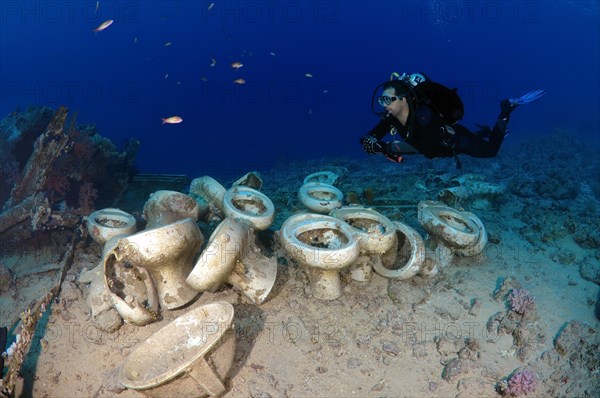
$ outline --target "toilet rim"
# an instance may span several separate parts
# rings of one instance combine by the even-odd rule
[[[432,205],[419,209],[419,221],[424,228],[431,234],[449,244],[453,246],[467,247],[473,244],[479,239],[480,231],[478,225],[463,212],[449,207]],[[446,220],[452,218],[465,227],[465,229],[460,229],[449,223]]]
[[[332,185],[326,183],[316,182],[307,182],[302,185],[299,190],[301,194],[302,193],[306,194],[310,198],[314,200],[318,200],[313,198],[310,194],[311,192],[318,191],[330,193],[334,194],[335,198],[330,200],[324,199],[318,201],[326,201],[330,202],[336,200],[343,200],[343,193],[339,189]]]
[[[323,183],[331,185],[336,185],[339,178],[337,174],[330,171],[321,171],[310,174],[303,179],[303,184],[315,182],[319,183]]]
[[[149,389],[165,383],[175,378],[201,358],[211,351],[213,348],[233,325],[234,309],[230,303],[222,301],[209,303],[188,311],[161,328],[135,347],[126,359],[122,367],[120,374],[120,380],[123,385],[129,388],[136,389]],[[193,355],[185,362],[181,362],[172,368],[160,373],[149,379],[137,380],[132,380],[126,377],[127,367],[131,361],[132,365],[143,361],[136,361],[137,356],[143,356],[145,353],[144,347],[161,340],[174,344],[175,342],[171,337],[173,333],[172,329],[183,328],[189,323],[195,323],[201,325],[202,329],[201,332],[205,331],[204,326],[207,322],[203,319],[210,315],[211,310],[221,315],[217,322],[220,329],[223,325],[222,333],[217,336],[210,333],[207,334],[207,341],[198,352]],[[210,323],[214,322],[212,319]]]
[[[262,230],[267,229],[272,223],[274,218],[275,208],[273,203],[270,198],[258,190],[243,185],[239,185],[233,187],[226,191],[223,200],[224,212],[227,216],[238,219],[244,220],[252,224],[255,229]],[[233,202],[237,199],[243,199],[255,201],[259,201],[265,207],[265,211],[258,214],[254,212],[238,208]]]
[[[302,185],[299,190],[298,193],[299,198],[303,205],[310,209],[310,210],[327,213],[334,209],[342,206],[343,194],[338,188],[328,184],[316,182],[309,182]],[[314,192],[324,192],[330,194],[334,197],[330,199],[317,199],[311,194]]]
[[[426,256],[425,245],[423,239],[419,233],[411,227],[401,222],[394,221],[395,233],[399,232],[403,234],[411,244],[411,253],[409,259],[403,267],[396,269],[389,269],[383,266],[382,262],[375,262],[373,265],[374,270],[380,275],[386,278],[393,279],[399,279],[404,280],[413,277],[420,271]]]
[[[98,226],[102,228],[110,229],[119,230],[127,229],[136,226],[136,221],[134,217],[130,214],[122,210],[115,208],[107,208],[94,211],[87,216],[87,222]],[[117,227],[103,224],[97,219],[102,216],[111,219],[116,219],[116,220],[124,223],[126,225]]]
[[[487,244],[488,240],[487,232],[484,225],[480,218],[473,213],[469,212],[464,212],[463,214],[477,225],[479,229],[479,235],[477,241],[472,245],[468,247],[464,248],[456,249],[456,253],[462,256],[473,256],[481,253]]]
[[[370,208],[366,208],[359,206],[349,206],[331,210],[330,216],[340,219],[350,226],[357,236],[361,236],[360,244],[362,250],[368,252],[373,251],[382,253],[391,248],[396,238],[396,227],[394,223],[382,214]],[[351,220],[365,219],[382,225],[385,230],[383,234],[372,234],[351,224]],[[379,247],[374,247],[376,245]]]
[[[296,250],[292,250],[291,256],[298,255],[297,251],[305,252],[309,251],[322,253],[322,255],[303,256],[305,262],[311,266],[322,269],[340,269],[346,267],[358,258],[360,251],[359,243],[349,226],[337,218],[325,215],[319,215],[307,213],[293,216],[284,222],[281,229],[281,235],[285,245],[291,245]],[[347,242],[343,242],[342,246],[338,248],[319,248],[306,243],[297,238],[299,234],[317,229],[326,229],[340,231],[342,235],[346,238]],[[334,261],[331,263],[322,263],[329,258],[333,260],[334,256],[337,258],[341,257],[347,261]],[[315,258],[322,258],[323,262],[309,261]]]

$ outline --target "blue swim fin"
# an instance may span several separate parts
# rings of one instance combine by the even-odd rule
[[[545,90],[537,89],[539,90],[534,90],[516,99],[509,99],[510,104],[512,107],[516,107],[518,105],[527,104],[535,101],[547,93],[546,92]]]

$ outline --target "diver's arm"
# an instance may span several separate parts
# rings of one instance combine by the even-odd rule
[[[383,118],[367,135],[374,136],[377,140],[381,140],[390,130],[392,126],[391,122],[387,118]]]
[[[391,125],[390,121],[384,118],[368,133],[360,138],[359,141],[364,150],[367,154],[371,155],[382,152],[384,143],[380,140],[391,130]]]

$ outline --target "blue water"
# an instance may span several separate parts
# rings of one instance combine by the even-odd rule
[[[1,1],[0,6],[0,116],[29,105],[65,106],[78,111],[78,123],[96,123],[99,133],[120,144],[129,137],[138,137],[142,143],[136,162],[141,172],[186,174],[192,178],[216,172],[234,175],[283,161],[327,157],[366,157],[356,140],[379,121],[370,109],[372,90],[393,72],[423,72],[439,82],[459,89],[467,111],[462,123],[472,128],[475,123],[494,124],[500,99],[519,95],[533,88],[545,88],[549,93],[538,102],[513,112],[507,146],[560,129],[591,145],[600,144],[599,7],[596,1],[285,1],[216,1],[211,9],[206,1],[100,1],[96,11],[96,1]],[[161,125],[161,117],[182,116],[182,124]],[[115,22],[103,31],[94,34],[93,29],[109,18]],[[231,62],[242,62],[244,66],[234,71]],[[247,82],[241,86],[232,81],[241,77]]]

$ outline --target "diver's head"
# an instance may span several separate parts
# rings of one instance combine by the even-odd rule
[[[409,108],[407,100],[410,95],[410,91],[405,82],[395,80],[393,81],[389,81],[383,84],[383,93],[378,99],[379,104],[384,107],[388,115],[397,118],[405,126],[409,113]]]

